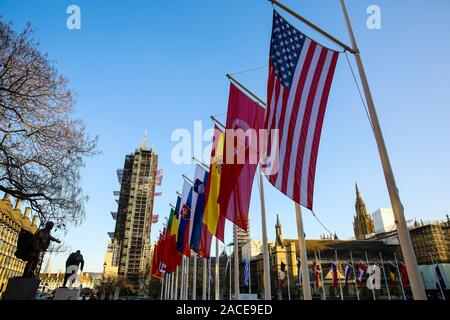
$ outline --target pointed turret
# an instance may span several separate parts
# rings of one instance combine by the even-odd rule
[[[278,246],[284,247],[282,235],[282,228],[281,224],[279,220],[279,216],[277,213],[277,219],[275,227],[276,231],[276,241],[275,245]]]
[[[366,239],[366,235],[370,234],[375,232],[375,230],[373,221],[367,212],[366,205],[360,193],[357,183],[355,183],[356,195],[355,206],[355,210],[356,214],[354,218],[354,231],[356,239],[361,240]]]
[[[363,200],[362,199],[357,183],[357,182],[355,182],[356,196],[357,201],[359,199]]]
[[[141,149],[147,149],[147,132],[145,129],[144,133],[144,137],[141,145]]]

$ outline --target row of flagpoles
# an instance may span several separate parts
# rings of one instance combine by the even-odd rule
[[[261,206],[262,247],[264,272],[264,299],[271,300],[270,272],[267,235],[264,182],[263,175],[277,189],[293,200],[296,216],[302,280],[309,284],[309,275],[301,206],[312,210],[315,168],[321,131],[331,84],[340,52],[326,48],[299,31],[274,10],[269,66],[267,104],[229,74],[230,88],[227,117],[225,125],[211,117],[215,123],[213,144],[209,166],[197,161],[194,181],[184,176],[183,188],[154,249],[152,268],[152,275],[162,278],[163,293],[167,296],[180,271],[180,299],[188,299],[189,281],[189,259],[194,259],[192,298],[196,300],[196,265],[198,256],[203,259],[203,274],[211,269],[210,256],[212,237],[215,236],[214,297],[219,300],[219,240],[224,242],[225,219],[231,222],[237,227],[247,230],[251,190],[255,174],[257,173]],[[420,275],[395,181],[372,96],[345,4],[340,0],[352,46],[348,46],[294,11],[275,0],[271,0],[272,4],[282,9],[355,56],[361,82],[363,87],[373,132],[375,136],[396,222],[399,238],[409,277],[414,298],[426,300],[425,290]],[[237,232],[234,232],[234,298],[239,299],[239,269]],[[255,144],[247,143],[246,137],[236,147],[234,132],[249,129],[259,132],[264,129],[265,134],[249,137]],[[303,299],[312,300],[310,285],[303,287]],[[203,297],[206,289],[204,280]]]
[[[381,299],[407,299],[406,292],[409,282],[406,266],[403,262],[398,262],[396,253],[394,253],[394,260],[385,261],[380,251],[378,261],[369,262],[368,254],[364,252],[364,257],[356,264],[350,250],[348,260],[340,260],[335,249],[335,258],[323,261],[320,250],[314,253],[311,271],[314,275],[313,282],[308,284],[303,281],[300,271],[296,281],[299,287],[307,286],[312,287],[319,291],[321,300],[327,300],[326,287],[335,288],[333,295],[341,300],[347,298],[360,300],[364,298],[361,291],[365,287],[370,291],[373,300],[377,300],[377,294]],[[178,276],[178,270],[174,273],[163,273],[161,284],[161,299],[168,300],[186,300],[189,295],[186,284],[189,280],[188,271],[186,267],[187,259],[183,258],[182,268],[185,270],[180,280]],[[211,287],[215,286],[212,278],[210,266],[211,260],[205,258],[203,266],[203,281],[202,300],[211,300]],[[227,258],[223,278],[224,287],[222,291],[222,297],[232,299],[232,275],[231,254],[224,252]],[[283,290],[285,278],[287,281],[287,290],[288,300],[291,300],[290,272],[293,276],[293,265],[281,261],[279,277],[279,288]],[[250,295],[252,291],[250,264],[247,258],[244,262],[244,284],[248,289]],[[437,286],[439,286],[442,297],[445,301],[445,295],[443,291],[445,287],[445,283],[442,278],[439,265],[435,265]],[[196,280],[196,264],[194,259],[192,272],[193,278],[191,299],[195,300],[197,292],[195,284]],[[327,274],[331,273],[331,282],[325,284],[324,266],[330,264]],[[300,269],[300,259],[296,257],[298,272]],[[353,294],[348,290],[344,296],[344,288],[350,290],[353,285]],[[228,292],[224,291],[228,280]],[[179,281],[182,285],[178,291]],[[397,290],[397,298],[395,297]]]

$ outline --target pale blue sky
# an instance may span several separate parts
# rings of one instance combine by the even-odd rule
[[[64,240],[74,249],[80,249],[86,258],[86,271],[101,271],[108,237],[106,232],[115,229],[109,212],[117,208],[112,192],[119,189],[115,171],[123,165],[125,154],[132,152],[141,142],[144,130],[148,131],[149,143],[159,155],[160,167],[164,168],[163,195],[156,200],[154,212],[162,217],[169,213],[168,203],[175,202],[175,192],[182,187],[181,174],[194,175],[194,165],[174,166],[169,157],[174,143],[170,141],[171,132],[178,127],[193,131],[194,120],[202,120],[205,129],[210,128],[209,114],[224,114],[227,105],[228,85],[225,74],[267,65],[272,12],[270,4],[265,0],[114,1],[58,0],[25,1],[21,0],[0,0],[0,13],[4,20],[13,22],[15,30],[21,30],[27,21],[32,23],[42,48],[70,80],[70,87],[78,93],[76,115],[84,120],[91,135],[100,135],[99,148],[103,154],[87,161],[83,174],[83,185],[89,197],[86,221],[79,227],[73,228]],[[450,210],[450,110],[450,40],[450,3],[446,0],[425,1],[346,0],[365,63],[407,218],[444,219],[445,210]],[[374,139],[345,58],[341,56],[330,95],[317,166],[315,197],[315,211],[327,226],[342,238],[352,238],[355,193],[354,184],[356,180],[370,212],[390,205]],[[300,12],[345,42],[349,42],[338,0],[283,0],[285,4]],[[294,207],[292,203],[266,182],[268,236],[273,239],[276,214],[280,214],[284,236],[296,237]],[[267,68],[236,76],[265,101]],[[255,186],[251,206],[251,234],[253,238],[261,238],[259,196]],[[383,29],[370,31],[366,26],[366,8],[374,3],[381,7]],[[66,7],[71,4],[80,5],[82,15],[82,30],[66,29]],[[305,230],[308,238],[318,238],[324,231],[308,211],[304,210]],[[333,45],[283,12],[281,13],[307,34],[329,46]],[[53,258],[53,271],[63,266],[64,257]],[[153,226],[152,239],[156,238],[161,222]],[[228,241],[232,229],[227,225]]]

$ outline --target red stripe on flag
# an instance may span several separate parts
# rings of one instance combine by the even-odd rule
[[[309,165],[308,176],[308,190],[307,207],[312,209],[313,205],[313,199],[315,176],[316,165],[319,145],[320,143],[321,134],[327,103],[332,82],[339,54],[337,51],[333,55],[332,59],[323,91],[317,122],[314,134],[314,139],[312,145],[311,157]]]
[[[308,129],[310,125],[311,115],[316,94],[318,86],[324,65],[328,50],[324,48],[321,48],[319,57],[311,85],[307,101],[301,129],[300,137],[296,162],[295,164],[294,183],[294,190],[293,194],[294,200],[299,203],[304,203],[301,198],[301,188],[304,186],[301,186],[301,180],[303,163],[303,159],[305,151],[307,139]]]
[[[287,190],[288,176],[289,169],[292,164],[290,160],[292,149],[293,139],[295,130],[295,126],[297,121],[301,99],[307,77],[311,64],[317,44],[313,42],[311,42],[305,59],[297,87],[290,90],[293,95],[295,92],[295,98],[293,108],[291,114],[288,116],[290,117],[289,130],[288,129],[289,134],[286,141],[286,145],[291,147],[286,148],[284,161],[283,166],[283,173],[287,173],[282,175],[282,190]]]

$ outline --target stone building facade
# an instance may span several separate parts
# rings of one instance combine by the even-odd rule
[[[31,212],[31,208],[26,208],[23,213],[21,210],[22,203],[20,200],[16,200],[14,206],[13,205],[9,194],[5,194],[2,200],[0,200],[0,297],[5,290],[9,279],[15,277],[22,276],[26,262],[16,258],[14,254],[17,248],[17,242],[20,231],[24,229],[34,234],[38,228],[38,219],[35,215],[32,220],[30,216]]]

